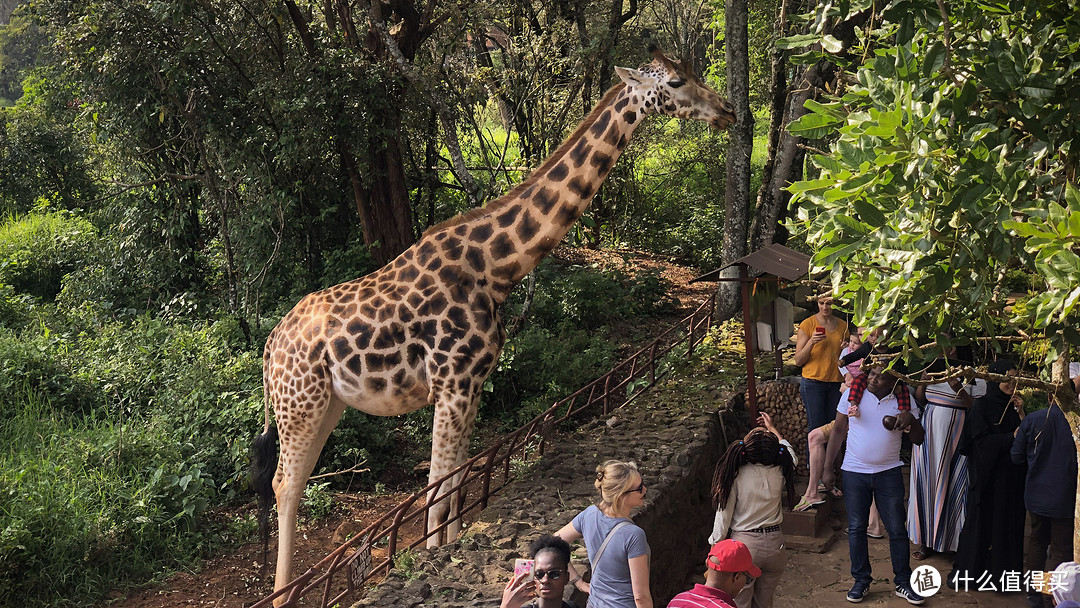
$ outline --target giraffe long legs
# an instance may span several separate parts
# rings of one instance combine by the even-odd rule
[[[481,395],[456,395],[447,393],[436,401],[432,443],[432,453],[429,483],[436,481],[467,460],[468,444]],[[433,530],[449,520],[453,520],[444,531],[428,538],[426,547],[431,548],[454,541],[461,530],[461,522],[457,518],[458,504],[457,495],[447,496],[449,489],[459,484],[465,473],[460,473],[450,478],[439,487],[429,492],[428,530]]]
[[[307,411],[322,412],[322,416],[313,415],[303,419],[294,414],[288,425],[280,424],[281,451],[274,483],[274,489],[277,500],[279,525],[278,553],[275,577],[275,592],[292,580],[292,561],[294,550],[298,508],[304,489],[327,439],[339,421],[346,405],[339,400],[327,395],[322,399],[324,403]],[[305,412],[304,403],[290,405],[286,411]],[[275,606],[280,606],[287,598],[281,596],[275,600]]]

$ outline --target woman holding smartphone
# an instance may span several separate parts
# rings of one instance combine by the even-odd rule
[[[653,608],[650,587],[650,550],[644,531],[630,520],[631,510],[643,504],[646,487],[635,463],[611,460],[597,467],[594,485],[600,496],[598,503],[583,510],[572,521],[557,532],[557,536],[569,542],[583,538],[592,564],[592,577],[589,583],[577,582],[578,588],[590,595],[589,606],[600,606],[606,608]]]
[[[531,544],[530,551],[532,558],[530,567],[515,575],[505,588],[500,608],[577,608],[574,604],[563,600],[565,586],[570,579],[569,568],[571,556],[569,544],[559,537],[552,535],[544,535]]]
[[[817,313],[804,320],[799,326],[794,360],[795,364],[802,367],[802,378],[800,384],[800,393],[808,418],[808,432],[824,425],[835,418],[835,412],[840,396],[840,388],[843,378],[837,365],[841,351],[848,339],[848,324],[833,315],[832,307],[834,300],[831,293],[823,293],[816,297]]]

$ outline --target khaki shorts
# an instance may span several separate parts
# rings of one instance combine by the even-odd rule
[[[834,420],[818,428],[821,432],[826,441],[828,440],[832,430],[835,424],[835,420]]]

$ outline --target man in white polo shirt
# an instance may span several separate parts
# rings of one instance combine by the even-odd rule
[[[884,371],[879,363],[870,369],[865,390],[862,395],[852,395],[850,389],[842,394],[837,409],[836,422],[827,447],[826,462],[832,462],[846,437],[847,449],[842,466],[844,499],[849,521],[848,526],[849,553],[854,584],[846,598],[849,602],[862,602],[872,580],[866,533],[871,502],[876,500],[877,507],[889,536],[890,551],[896,594],[913,604],[921,604],[926,600],[914,592],[910,585],[911,572],[904,497],[905,489],[901,469],[903,464],[899,457],[902,433],[907,432],[913,444],[922,445],[924,430],[917,418],[914,408],[901,416],[894,390],[899,379]],[[823,480],[827,488],[832,486],[834,474],[830,468],[824,472]],[[902,371],[898,361],[893,368]]]

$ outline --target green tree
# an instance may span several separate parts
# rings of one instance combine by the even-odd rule
[[[816,251],[814,266],[830,271],[835,289],[851,298],[859,324],[893,326],[893,338],[909,357],[940,352],[942,343],[923,353],[922,345],[948,331],[962,342],[1001,334],[1004,327],[1048,340],[1044,367],[1054,367],[1054,382],[1045,384],[1065,410],[1076,411],[1077,399],[1064,375],[1070,348],[1080,345],[1080,193],[1076,188],[1080,155],[1080,16],[1075,0],[1037,2],[964,0],[946,4],[927,0],[900,0],[876,12],[852,47],[822,33],[825,24],[874,7],[867,0],[828,7],[811,16],[817,31],[788,43],[819,43],[822,50],[810,52],[847,70],[846,85],[824,103],[807,101],[810,113],[791,125],[791,130],[833,137],[828,149],[810,157],[819,176],[791,186],[801,202],[798,225]],[[1031,296],[1011,306],[1002,279],[1015,267],[1037,277]],[[1075,432],[1080,418],[1069,413]]]

